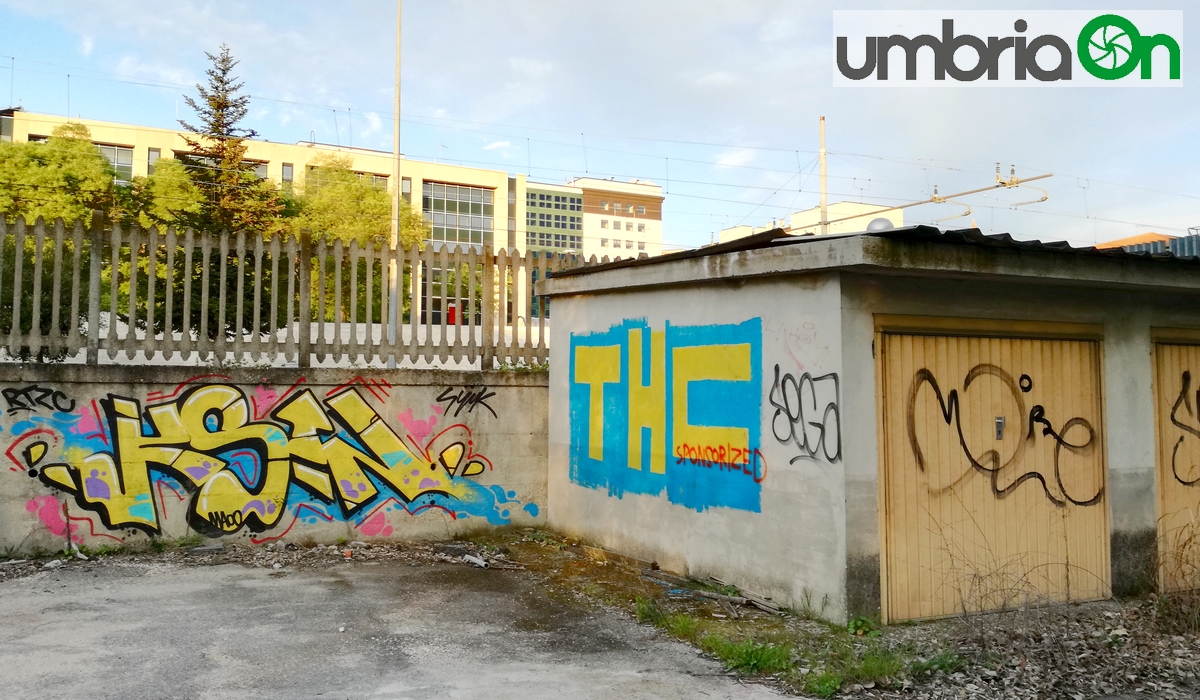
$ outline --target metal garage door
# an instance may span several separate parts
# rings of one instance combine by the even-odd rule
[[[942,336],[884,333],[882,347],[884,587],[885,614],[890,620],[920,618],[1057,601],[1097,599],[1109,595],[1110,567],[1098,343],[1094,341]]]
[[[1200,345],[1156,344],[1156,407],[1158,463],[1160,586],[1163,590],[1195,589],[1200,578],[1200,404]]]

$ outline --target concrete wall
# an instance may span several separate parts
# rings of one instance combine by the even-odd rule
[[[639,292],[556,297],[551,356],[549,496],[551,525],[622,552],[657,562],[664,568],[698,577],[715,576],[790,605],[808,604],[832,618],[844,614],[845,529],[843,464],[848,448],[840,422],[843,382],[839,283],[835,274],[657,289]]]
[[[1112,537],[1112,585],[1115,594],[1141,593],[1152,584],[1157,511],[1152,327],[1200,328],[1200,312],[1189,299],[1164,294],[990,281],[842,274],[842,325],[845,371],[844,433],[850,437],[846,463],[849,589],[864,594],[851,605],[868,613],[880,603],[866,595],[872,587],[878,592],[879,540],[878,471],[879,459],[874,400],[877,365],[871,352],[876,314],[891,314],[1095,324],[1102,325],[1103,437],[1107,455],[1107,499]]]
[[[68,540],[95,547],[153,537],[178,538],[198,534],[260,543],[280,538],[326,542],[379,538],[439,538],[509,524],[543,523],[546,503],[546,374],[394,370],[213,369],[150,367],[4,366],[0,367],[0,447],[7,470],[0,472],[0,547],[22,550],[63,548]]]

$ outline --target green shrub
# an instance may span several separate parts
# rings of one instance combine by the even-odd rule
[[[674,636],[690,641],[695,639],[699,630],[699,620],[693,616],[681,613],[668,614],[662,619],[661,626],[668,632]]]
[[[772,673],[785,671],[792,667],[792,643],[779,644],[758,642],[751,640],[735,642],[721,635],[707,634],[699,640],[701,647],[721,660],[728,668],[749,674],[758,673]]]
[[[664,616],[657,604],[653,599],[638,596],[635,600],[637,618],[640,622],[649,623],[658,626],[663,622]]]

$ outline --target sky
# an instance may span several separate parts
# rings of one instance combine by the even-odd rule
[[[563,182],[578,176],[649,179],[665,187],[664,244],[669,247],[707,245],[720,229],[739,224],[761,225],[818,203],[818,117],[826,116],[830,202],[849,200],[894,205],[990,185],[998,161],[1005,176],[1055,175],[1035,183],[1050,196],[1046,202],[1013,206],[1043,196],[1034,189],[998,190],[905,210],[905,222],[1010,233],[1019,238],[1089,244],[1152,231],[1181,236],[1200,223],[1200,100],[1188,38],[1198,36],[1200,14],[1179,0],[1166,4],[1124,0],[1121,9],[1183,9],[1183,88],[833,87],[832,14],[835,9],[1022,9],[1029,2],[881,2],[630,0],[408,0],[403,4],[401,148],[407,157],[525,173],[540,182]],[[0,0],[0,99],[32,111],[169,128],[193,116],[181,99],[205,78],[206,54],[228,43],[252,103],[246,125],[273,142],[316,141],[391,151],[397,4],[390,0],[290,1]],[[1100,9],[1084,2],[1050,2],[1038,9]]]

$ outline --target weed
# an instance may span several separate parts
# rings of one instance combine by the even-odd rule
[[[900,655],[893,651],[880,647],[876,647],[865,651],[857,660],[856,664],[847,671],[847,678],[853,681],[868,682],[899,677],[905,669],[905,664]]]
[[[792,611],[796,616],[802,619],[816,621],[824,621],[824,613],[829,604],[829,597],[827,594],[823,596],[819,609],[813,604],[813,594],[811,590],[805,587],[802,592],[800,604],[798,608]]]
[[[204,539],[199,533],[193,533],[176,539],[174,543],[175,547],[180,549],[198,546],[203,543]]]
[[[347,541],[348,540],[344,537],[339,537],[336,542],[338,546],[342,546],[346,545]]]
[[[965,658],[950,652],[943,652],[928,659],[914,661],[909,667],[909,672],[914,676],[919,676],[923,674],[932,674],[938,671],[948,674],[952,674],[961,670],[968,664]]]
[[[80,551],[87,556],[91,557],[117,555],[129,552],[129,546],[123,543],[119,544],[110,544],[106,543],[98,546],[90,546],[84,545],[80,546]]]
[[[654,599],[637,596],[635,600],[637,618],[640,622],[649,623],[658,626],[663,622],[664,616]]]
[[[804,691],[808,693],[819,697],[826,698],[830,697],[839,690],[843,682],[843,677],[839,674],[833,671],[827,670],[819,674],[811,674],[805,678]]]
[[[749,674],[760,673],[775,673],[789,670],[792,665],[792,644],[788,642],[780,644],[759,642],[752,640],[735,642],[722,635],[709,633],[700,638],[700,647],[720,659],[728,668]]]
[[[17,558],[19,553],[19,546],[7,546],[3,548],[3,552],[0,556],[0,559],[9,560]]]
[[[168,542],[158,537],[150,538],[149,547],[153,552],[160,553],[164,551],[168,548]]]
[[[529,364],[506,362],[497,367],[494,371],[503,372],[532,373],[549,372],[549,364],[533,363]]]
[[[880,637],[880,633],[877,622],[873,619],[865,616],[860,616],[850,620],[847,626],[847,630],[851,635],[861,637],[865,636],[873,638]]]
[[[700,622],[696,617],[682,613],[673,613],[665,616],[662,620],[661,626],[669,633],[674,636],[689,641],[695,640],[699,631]]]

